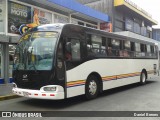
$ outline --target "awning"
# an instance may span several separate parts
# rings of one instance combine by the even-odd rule
[[[51,3],[52,4],[56,4],[56,5],[64,8],[65,10],[66,8],[70,10],[68,11],[72,11],[71,13],[77,12],[81,14],[82,14],[82,16],[91,17],[99,20],[105,22],[110,22],[110,17],[108,15],[95,10],[89,7],[79,3],[73,0],[45,0]]]

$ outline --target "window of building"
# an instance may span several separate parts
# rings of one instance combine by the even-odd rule
[[[86,24],[86,27],[94,28],[97,29],[97,26],[92,25],[88,24]]]
[[[129,31],[133,31],[133,20],[130,18],[125,18],[125,30]]]
[[[79,21],[78,20],[78,25],[80,25],[84,26],[84,23]]]
[[[56,14],[54,14],[54,22],[57,23],[68,23],[69,22],[69,18],[65,16]]]
[[[134,22],[134,32],[140,34],[141,33],[141,29],[139,23]]]

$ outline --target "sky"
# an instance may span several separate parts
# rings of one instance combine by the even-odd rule
[[[135,3],[139,6],[139,7],[143,9],[152,15],[152,19],[156,20],[157,22],[158,20],[158,25],[156,26],[152,26],[155,28],[160,28],[160,0],[130,0]]]

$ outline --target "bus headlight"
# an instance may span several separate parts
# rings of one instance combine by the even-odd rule
[[[56,91],[56,87],[44,87],[43,90],[46,91]]]

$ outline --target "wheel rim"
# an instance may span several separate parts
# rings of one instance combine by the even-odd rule
[[[92,79],[89,83],[89,92],[92,96],[93,95],[96,93],[97,89],[97,83],[93,80]]]
[[[144,73],[142,73],[142,82],[144,83],[146,81],[146,77]]]

